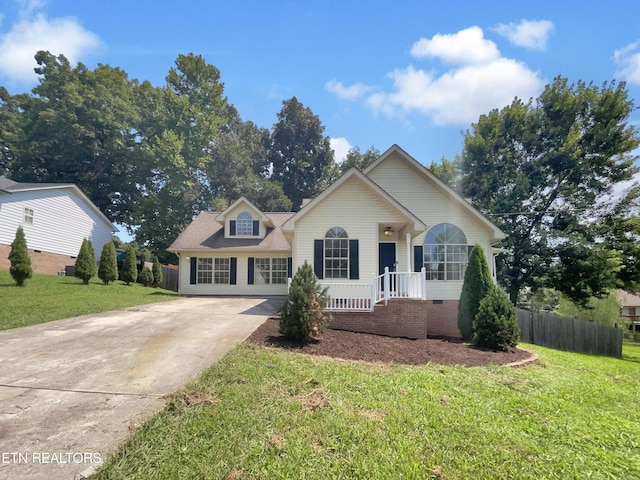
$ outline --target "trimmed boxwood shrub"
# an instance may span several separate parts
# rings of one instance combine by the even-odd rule
[[[149,268],[145,266],[141,271],[139,277],[138,275],[138,280],[142,285],[147,286],[151,286],[153,283],[153,274],[152,272]]]

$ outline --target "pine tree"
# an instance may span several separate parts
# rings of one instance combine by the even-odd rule
[[[162,267],[156,255],[153,258],[152,272],[153,276],[153,287],[157,288],[162,284],[163,276],[163,272]]]
[[[319,284],[311,266],[306,262],[300,267],[292,280],[287,300],[283,308],[280,323],[280,332],[295,341],[308,342],[321,331],[326,322],[323,310],[326,305],[328,288],[324,288]]]
[[[520,332],[517,320],[517,314],[514,306],[503,292],[494,287],[481,302],[479,309],[474,321],[474,332],[473,343],[479,346],[496,350],[502,350],[506,351],[510,347],[516,346],[518,341]]]
[[[117,259],[115,245],[113,241],[110,241],[105,243],[102,250],[98,272],[98,276],[103,282],[106,285],[116,280],[118,275],[117,264]]]
[[[79,254],[76,259],[74,276],[82,280],[84,285],[88,285],[91,278],[96,275],[97,269],[95,253],[92,243],[90,239],[85,238],[82,243]]]
[[[128,247],[120,275],[121,280],[125,282],[128,286],[131,283],[136,281],[138,272],[137,271],[136,260],[136,256],[133,247]]]
[[[495,285],[491,276],[484,251],[481,246],[476,244],[473,248],[471,252],[465,273],[463,285],[458,308],[458,327],[464,340],[471,341],[473,337],[473,321],[477,313],[481,301]]]
[[[11,250],[8,257],[11,265],[10,268],[10,274],[18,286],[23,286],[25,280],[32,277],[32,269],[24,232],[21,226],[19,226],[16,232],[15,238],[11,245]]]

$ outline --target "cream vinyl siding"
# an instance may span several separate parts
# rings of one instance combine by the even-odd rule
[[[229,251],[211,252],[181,251],[179,262],[179,282],[181,295],[274,295],[279,296],[287,294],[287,284],[265,285],[248,285],[248,258],[286,258],[290,255],[265,252],[248,254]],[[237,258],[236,285],[224,284],[190,284],[190,257],[205,258]]]
[[[293,266],[295,270],[306,261],[313,266],[314,256],[314,239],[324,239],[327,231],[333,227],[340,227],[345,230],[350,240],[359,240],[359,280],[335,279],[325,279],[323,283],[339,283],[350,282],[361,283],[370,282],[373,274],[378,272],[378,225],[407,220],[402,217],[383,200],[354,176],[349,179],[308,213],[296,222],[295,229]],[[397,258],[402,262],[401,249],[398,248]],[[393,241],[397,239],[392,238],[388,241]]]
[[[107,225],[85,201],[68,188],[22,191],[7,194],[0,194],[0,244],[12,244],[19,224],[23,226],[28,248],[30,249],[70,256],[77,256],[84,238],[89,238],[92,242],[97,258],[99,258],[104,244],[111,239],[112,232],[111,225]],[[24,224],[24,208],[33,210],[33,224]]]
[[[452,223],[462,230],[466,237],[468,245],[480,244],[484,250],[488,264],[492,265],[490,238],[492,233],[484,224],[449,195],[442,191],[422,174],[408,164],[399,154],[394,152],[367,175],[370,178],[419,218],[427,225],[427,230],[414,238],[412,245],[423,245],[426,234],[431,227],[441,223]],[[455,300],[459,299],[463,281],[434,281],[427,281],[427,299]]]

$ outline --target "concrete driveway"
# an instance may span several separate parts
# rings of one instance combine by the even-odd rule
[[[134,430],[150,415],[164,406],[163,396],[176,390],[223,356],[233,346],[244,339],[282,304],[282,298],[215,298],[188,298],[73,318],[0,332],[0,479],[65,479],[82,478],[90,473]]]

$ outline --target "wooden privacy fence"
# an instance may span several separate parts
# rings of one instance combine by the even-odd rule
[[[558,316],[544,312],[532,312],[525,310],[517,309],[520,338],[524,342],[568,351],[611,356],[621,358],[622,352],[623,330],[593,322],[589,322],[577,319]]]
[[[162,269],[163,277],[161,284],[161,288],[178,292],[178,280],[179,270],[177,269],[162,265]]]

